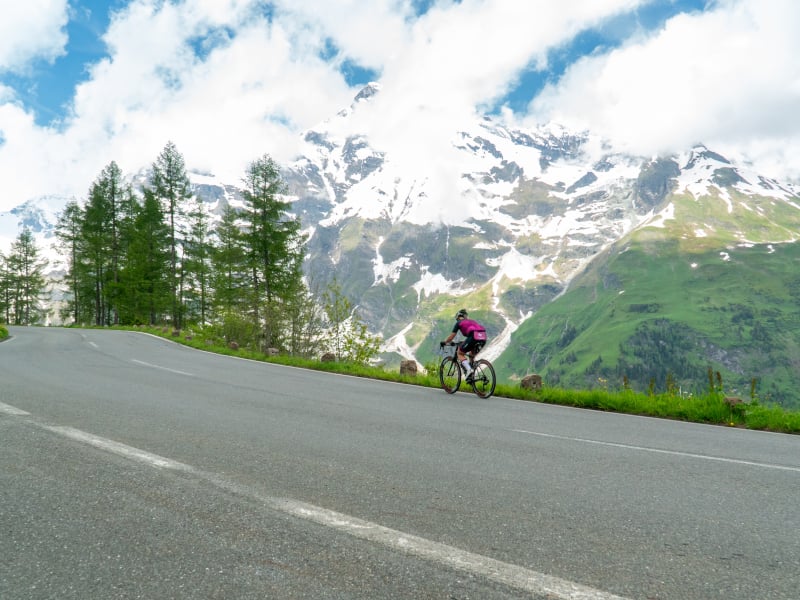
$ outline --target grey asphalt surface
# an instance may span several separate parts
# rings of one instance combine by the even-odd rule
[[[399,385],[257,363],[200,352],[142,334],[117,331],[11,328],[12,339],[0,344],[0,599],[52,598],[589,598],[592,591],[639,599],[800,599],[800,437],[578,410]],[[548,576],[565,585],[537,593],[458,562],[459,551],[486,561],[489,570]],[[410,549],[358,536],[372,525],[408,536]],[[298,516],[297,506],[333,511],[343,527]],[[432,557],[413,549],[421,540],[436,546]],[[124,445],[120,453],[79,438]],[[178,467],[154,465],[152,456],[175,462]],[[569,582],[583,586],[570,597]]]

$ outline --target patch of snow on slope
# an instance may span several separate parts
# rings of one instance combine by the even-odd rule
[[[418,302],[421,300],[423,293],[426,297],[432,294],[437,293],[447,294],[455,296],[460,296],[469,293],[472,289],[462,290],[460,287],[464,280],[449,281],[440,273],[435,274],[430,272],[429,267],[421,265],[422,274],[420,280],[411,287],[418,293]]]
[[[665,221],[670,220],[674,220],[675,216],[675,207],[673,203],[669,203],[665,208],[646,222],[646,226],[661,228],[665,228]]]
[[[416,360],[413,349],[408,345],[405,335],[413,326],[413,321],[398,333],[383,342],[382,349],[385,352],[393,352],[398,354],[406,360],[414,360],[416,363],[419,370],[424,370],[424,366]]]
[[[584,220],[585,213],[579,210],[571,210],[566,212],[563,216],[557,216],[545,222],[539,231],[540,236],[545,239],[552,238],[562,239],[569,235],[583,234],[586,235],[596,235],[600,233],[600,229],[592,223]]]
[[[495,294],[499,292],[498,285],[500,280],[504,277],[510,280],[514,280],[529,281],[537,278],[538,273],[536,268],[542,263],[542,257],[535,258],[521,253],[512,247],[508,252],[497,258],[490,258],[485,261],[487,265],[498,268],[498,272],[493,279],[494,289]]]
[[[378,285],[384,283],[397,282],[402,271],[411,265],[411,259],[407,256],[402,257],[389,264],[385,263],[380,252],[380,248],[385,238],[380,236],[376,249],[376,256],[372,261],[373,265],[374,279],[373,285]]]
[[[586,175],[586,165],[579,163],[572,163],[564,161],[556,161],[550,165],[544,170],[539,179],[550,186],[567,188]],[[563,193],[552,192],[551,195],[559,197],[567,197],[567,194]]]

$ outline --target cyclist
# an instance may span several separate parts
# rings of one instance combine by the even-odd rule
[[[468,314],[467,309],[460,309],[456,315],[456,322],[452,331],[445,341],[441,342],[441,347],[451,342],[459,331],[466,337],[461,343],[456,345],[456,351],[458,360],[463,367],[466,374],[466,381],[470,382],[473,373],[467,355],[470,351],[479,352],[485,344],[487,339],[485,328],[478,322],[467,318]]]

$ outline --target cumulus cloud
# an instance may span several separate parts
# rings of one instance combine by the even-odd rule
[[[265,153],[287,161],[301,148],[301,131],[318,125],[348,105],[356,93],[340,70],[346,61],[374,71],[383,89],[366,111],[359,111],[358,131],[369,133],[372,144],[424,179],[438,182],[440,197],[457,198],[458,164],[451,147],[464,124],[500,101],[532,65],[546,70],[549,53],[587,30],[607,26],[613,18],[649,4],[648,0],[578,0],[556,3],[546,0],[439,0],[420,16],[411,0],[275,0],[267,5],[262,0],[131,0],[115,13],[102,38],[108,55],[87,66],[87,77],[77,86],[66,117],[51,126],[37,125],[33,108],[22,105],[10,87],[0,87],[0,175],[4,188],[0,211],[42,194],[84,195],[92,181],[112,159],[129,173],[151,164],[168,140],[174,142],[190,166],[237,182],[248,162]],[[800,83],[799,43],[791,27],[800,21],[800,6],[791,0],[717,0],[708,10],[676,16],[657,32],[642,32],[613,50],[582,58],[533,100],[527,113],[513,118],[529,125],[553,120],[603,133],[629,150],[651,153],[681,149],[698,141],[736,151],[773,169],[775,175],[798,174]],[[5,6],[0,27],[0,73],[22,73],[36,61],[53,61],[66,50],[67,0],[31,0]]]
[[[0,72],[18,72],[25,71],[33,60],[51,61],[63,54],[67,39],[64,29],[68,20],[68,7],[67,0],[26,0],[22,2],[4,2],[2,9],[2,19],[0,19]]]
[[[412,172],[427,183],[432,194],[443,200],[442,213],[460,203],[460,176],[463,171],[463,155],[458,155],[453,146],[460,132],[484,110],[506,94],[516,83],[520,73],[532,63],[544,64],[549,49],[566,41],[583,29],[595,26],[611,15],[630,9],[640,3],[629,0],[571,2],[559,7],[550,2],[520,2],[513,0],[464,0],[460,2],[440,2],[419,19],[408,19],[407,11],[402,22],[385,11],[385,31],[391,31],[382,47],[380,71],[381,92],[367,109],[360,112],[356,128],[370,133],[370,142],[378,149],[386,152],[402,172]],[[338,45],[349,51],[360,30],[369,28],[370,22],[360,23],[340,29],[335,27],[330,30]]]
[[[800,21],[800,5],[790,0],[724,0],[708,12],[678,15],[667,22],[664,28],[643,39],[637,39],[605,55],[585,57],[572,66],[560,81],[548,87],[531,103],[529,119],[537,121],[555,120],[570,126],[586,128],[616,141],[623,149],[648,154],[679,151],[699,141],[735,157],[753,160],[776,176],[800,177],[800,166],[796,158],[800,145],[800,84],[800,41],[795,28]]]

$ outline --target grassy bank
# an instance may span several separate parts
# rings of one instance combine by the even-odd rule
[[[547,387],[537,391],[524,389],[516,385],[498,384],[494,396],[551,404],[717,425],[796,434],[800,434],[800,412],[788,411],[777,405],[762,404],[755,398],[737,402],[722,392],[713,392],[689,397],[675,393],[641,393],[630,390],[572,390]],[[428,387],[439,389],[440,385],[434,365],[429,365],[427,372],[412,376],[403,376],[397,371],[391,371],[378,367],[315,360],[284,356],[266,357],[263,353],[231,348],[217,344],[200,336],[174,335],[168,329],[138,329],[197,349],[270,363]]]

